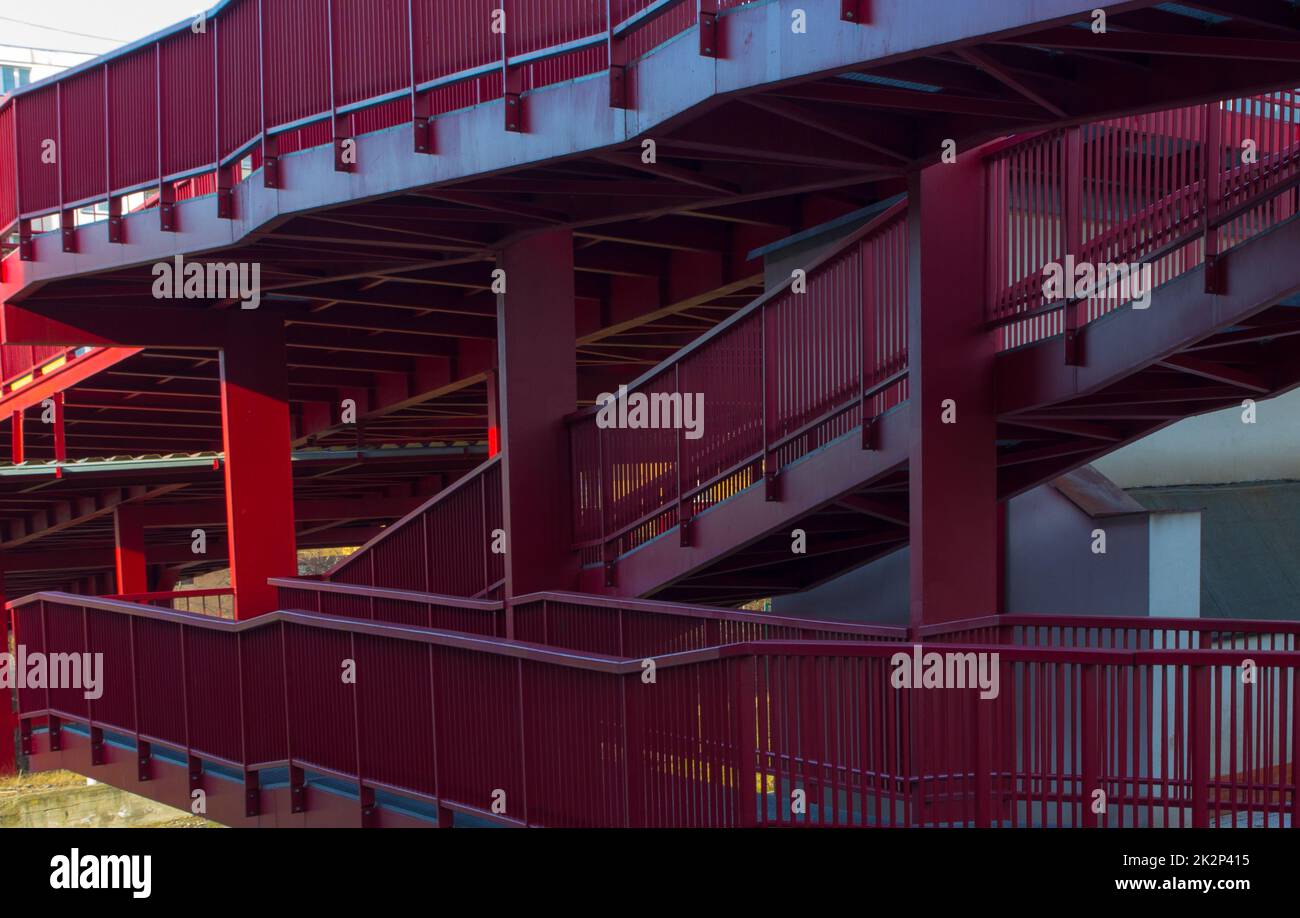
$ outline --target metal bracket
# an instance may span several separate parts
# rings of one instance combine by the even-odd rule
[[[305,777],[304,770],[300,767],[290,765],[291,812],[296,813],[306,812],[305,787]]]
[[[841,0],[841,20],[862,25],[868,25],[871,21],[872,15],[871,0]]]
[[[104,763],[104,742],[103,729],[92,726],[90,730],[90,744],[91,766],[102,766]]]
[[[700,41],[699,52],[701,56],[712,58],[719,58],[718,43],[718,28],[717,21],[718,17],[716,12],[706,12],[701,10],[699,14],[699,37]]]
[[[626,67],[621,65],[614,65],[609,68],[609,85],[610,93],[609,104],[611,108],[620,109],[630,108],[627,102],[627,86]]]
[[[254,818],[260,815],[260,786],[259,773],[255,771],[245,771],[244,776],[245,800],[245,817]]]
[[[68,209],[61,212],[60,221],[62,244],[62,251],[66,253],[77,253],[77,243],[75,219],[75,210]]]
[[[137,752],[137,780],[142,783],[147,782],[151,780],[151,761],[152,757],[151,746],[147,741],[139,741]]]

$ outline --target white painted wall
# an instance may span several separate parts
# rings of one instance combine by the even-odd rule
[[[1196,511],[1152,513],[1149,517],[1149,591],[1148,614],[1154,617],[1200,617],[1201,581],[1201,513]]]

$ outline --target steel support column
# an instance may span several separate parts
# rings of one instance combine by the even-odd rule
[[[0,777],[11,775],[17,773],[17,733],[19,729],[19,719],[16,712],[16,688],[0,689]],[[5,591],[3,569],[0,569],[0,637],[4,643],[0,648],[0,652],[9,652],[9,634],[12,615],[8,610],[3,609],[3,603],[8,602]]]
[[[992,614],[998,610],[997,450],[994,378],[995,338],[985,327],[984,301],[983,175],[979,158],[968,152],[955,163],[934,165],[909,179],[909,328],[910,398],[914,406],[909,465],[910,489],[910,623],[916,626]]]
[[[506,598],[546,589],[571,589],[576,585],[577,563],[573,546],[568,431],[564,418],[577,408],[577,386],[575,340],[573,241],[568,229],[534,235],[503,250],[498,266],[505,271],[506,292],[498,295],[498,407],[503,465],[504,526],[506,531],[505,590]]]
[[[121,594],[149,593],[146,558],[145,531],[142,516],[133,508],[126,505],[114,511],[116,591]]]
[[[232,586],[235,591],[235,618],[244,619],[271,611],[276,607],[276,590],[267,583],[268,577],[297,575],[296,561],[285,336],[282,319],[274,316],[246,316],[248,328],[241,334],[230,334],[220,356],[220,378],[229,554]]]

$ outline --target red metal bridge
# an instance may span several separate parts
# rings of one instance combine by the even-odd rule
[[[1002,506],[1009,499],[1182,418],[1278,394],[1298,385],[1300,190],[1300,21],[1282,0],[1101,3],[1066,0],[935,0],[923,17],[906,0],[442,0],[231,0],[207,14],[0,101],[0,411],[13,428],[0,479],[0,560],[16,645],[33,654],[103,654],[103,694],[31,685],[16,692],[19,747],[34,769],[65,767],[184,808],[201,788],[211,817],[229,825],[450,825],[463,818],[513,825],[640,826],[1291,826],[1300,814],[1296,623],[1005,615]],[[911,620],[878,624],[864,595],[861,624],[791,619],[738,607],[827,581],[908,544]],[[891,685],[899,652],[992,658],[997,692]],[[627,399],[702,398],[701,428],[605,426],[596,400],[623,387]],[[1064,262],[1146,267],[1151,287],[1048,293],[1044,274]],[[296,549],[364,545],[320,578],[297,577]],[[847,228],[796,263],[761,259],[769,245]],[[177,578],[228,566],[230,590],[176,592]],[[235,282],[256,265],[255,301]]]

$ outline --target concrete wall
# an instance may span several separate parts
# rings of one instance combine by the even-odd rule
[[[1013,499],[1008,506],[1006,592],[1007,612],[1031,614],[1196,617],[1200,616],[1200,570],[1201,518],[1197,511],[1129,515],[1092,519],[1052,486],[1043,486]],[[831,620],[903,625],[908,622],[908,549],[904,548],[827,583],[795,595],[773,598],[774,613]],[[1106,554],[1093,554],[1093,530],[1106,531]],[[988,610],[971,610],[971,617],[988,614]]]
[[[1051,486],[1042,486],[1011,500],[1007,510],[1007,564],[1006,593],[1007,611],[1017,613],[1145,615],[1148,607],[1148,578],[1150,554],[1147,517],[1140,515],[1093,520]],[[1105,531],[1106,554],[1093,554],[1093,529]]]

